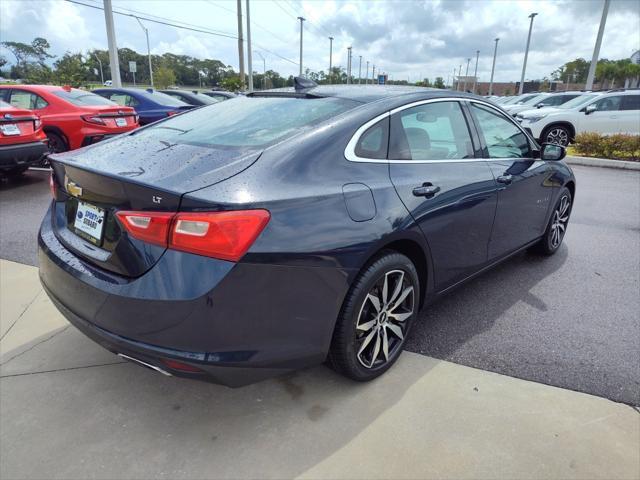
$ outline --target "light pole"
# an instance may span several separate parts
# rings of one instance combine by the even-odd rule
[[[244,62],[244,52],[243,37],[242,14],[242,9],[241,0],[237,0],[237,12],[238,34],[238,45],[239,65],[240,85],[240,89],[244,90],[245,81]]]
[[[359,73],[358,84],[362,83],[361,82],[361,73],[362,59],[362,55],[360,55],[359,58]]]
[[[253,80],[252,57],[252,45],[251,40],[250,17],[250,7],[249,0],[246,0],[246,10],[247,32],[247,44],[248,78],[248,88],[249,92],[253,92]]]
[[[494,39],[495,43],[493,60],[492,67],[490,82],[489,90],[488,94],[492,96],[493,90],[492,91],[494,75],[495,67],[497,53],[497,49],[499,40],[499,38],[495,38],[497,39]]]
[[[330,45],[329,64],[329,83],[332,83],[332,45],[334,38],[334,37],[329,36],[331,37],[328,37],[330,41]]]
[[[599,54],[601,44],[602,40],[608,12],[610,0],[605,0],[600,24],[599,28],[592,58],[589,70],[585,87],[586,90],[592,90]]]
[[[375,72],[376,68],[375,65],[372,65],[372,84],[376,84],[375,76]]]
[[[467,63],[465,77],[463,85],[463,91],[466,92],[466,88],[467,84],[468,75],[470,60],[472,59],[468,58],[467,61]]]
[[[265,59],[262,54],[258,51],[253,51],[258,55],[259,55],[263,62],[263,75],[262,88],[263,90],[266,89],[266,63]]]
[[[110,66],[112,86],[118,88],[122,86],[121,81],[117,46],[116,41],[113,17],[112,6],[111,0],[104,0],[104,10],[107,34],[108,42]]]
[[[532,27],[534,18],[538,13],[531,13],[529,16],[530,20],[530,24],[528,36],[526,46],[524,59],[522,72],[520,84],[519,89],[519,95],[523,95],[524,82],[529,49],[531,36],[532,32]]]
[[[456,70],[454,66],[453,70],[453,74],[451,82],[450,88],[453,89],[453,87],[456,77]],[[458,88],[456,84],[456,86],[456,91]]]
[[[297,17],[300,22],[300,50],[299,71],[299,76],[302,77],[303,71],[303,23],[306,19],[305,18],[300,16],[301,17]]]
[[[369,64],[371,62],[367,61],[366,61],[366,71],[365,84],[368,85],[368,80]]]
[[[98,62],[99,63],[101,80],[102,85],[104,85],[103,66],[101,61],[99,57],[94,52],[94,56]]]
[[[459,91],[460,89],[460,81],[461,73],[462,63],[459,67],[457,81],[456,90]]]
[[[347,84],[351,84],[351,69],[352,47],[350,46],[348,47],[347,48],[348,52],[347,67]]]
[[[474,80],[472,89],[472,93],[475,94],[476,93],[477,77],[478,64],[479,54],[480,51],[478,49],[476,52],[476,58],[474,74]]]
[[[150,49],[149,38],[149,34],[148,30],[142,23],[138,17],[135,17],[145,34],[146,38],[147,47],[148,55],[149,71],[151,87],[153,88],[154,84],[152,66]]]

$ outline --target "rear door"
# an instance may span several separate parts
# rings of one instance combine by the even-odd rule
[[[483,103],[469,102],[469,108],[472,113],[483,147],[484,155],[488,160],[498,188],[498,203],[489,246],[489,259],[493,260],[519,248],[542,235],[545,227],[546,215],[552,195],[554,183],[549,178],[551,173],[546,162],[535,158],[528,138],[515,122],[497,109]]]
[[[590,104],[596,107],[595,111],[588,114],[585,112],[579,119],[578,127],[576,133],[585,132],[596,132],[602,134],[613,134],[619,132],[620,118],[620,109],[624,96],[620,95],[607,95],[602,98]]]
[[[640,94],[624,95],[623,97],[621,106],[621,110],[618,112],[619,116],[619,123],[618,130],[619,132],[633,135],[640,135]]]
[[[453,100],[435,100],[405,106],[392,112],[390,123],[389,152],[390,177],[402,201],[420,227],[429,245],[435,270],[434,278],[436,290],[442,290],[482,268],[487,260],[487,248],[496,207],[496,188],[491,170],[475,148],[467,120],[460,102]]]

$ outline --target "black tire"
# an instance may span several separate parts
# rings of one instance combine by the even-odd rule
[[[541,136],[541,143],[549,143],[558,144],[567,147],[571,141],[572,137],[570,129],[566,126],[562,125],[551,125],[545,129]]]
[[[363,269],[354,282],[345,300],[336,324],[328,357],[328,364],[336,371],[356,381],[369,381],[381,375],[393,365],[401,353],[420,305],[420,286],[416,268],[409,258],[394,251],[384,251]],[[387,303],[382,301],[384,281],[387,281]],[[370,296],[377,297],[377,302],[371,300]],[[374,324],[369,328],[364,328],[369,324]],[[398,331],[402,333],[402,338],[398,335]],[[365,365],[370,359],[370,366]]]
[[[541,254],[550,256],[557,252],[563,241],[569,221],[572,208],[572,198],[571,193],[568,188],[563,187],[555,204],[545,232],[539,243],[534,246],[532,250]],[[554,231],[560,232],[554,235]],[[559,234],[559,237],[554,236]]]
[[[49,153],[59,153],[64,152],[69,150],[68,144],[62,136],[57,133],[50,131],[46,133],[48,139],[49,149]]]

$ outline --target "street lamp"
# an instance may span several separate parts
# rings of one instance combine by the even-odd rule
[[[263,90],[266,89],[266,63],[265,59],[262,54],[258,51],[253,51],[258,55],[259,55],[263,62],[263,82],[262,80],[263,86]]]
[[[93,53],[94,56],[98,62],[99,63],[101,80],[102,85],[104,85],[103,66],[101,61],[97,55],[97,54]]]
[[[493,89],[493,83],[495,67],[497,52],[497,50],[499,38],[495,38],[497,39],[494,39],[495,43],[493,60],[492,67],[490,83],[489,90],[489,96],[491,96],[493,92],[492,87]]]
[[[531,36],[532,32],[532,27],[534,18],[538,13],[531,13],[529,16],[530,20],[530,24],[528,36],[526,46],[524,59],[522,72],[519,90],[519,95],[523,94],[524,81],[529,49]]]
[[[138,17],[135,17],[139,24],[143,30],[146,36],[146,39],[148,55],[149,71],[151,87],[153,88],[154,84],[152,66],[150,49],[148,29],[144,26]]]
[[[478,63],[479,55],[480,51],[478,49],[476,53],[476,58],[474,76],[474,80],[472,89],[472,93],[475,94],[476,93],[477,77]]]
[[[465,77],[463,85],[463,92],[466,92],[467,82],[468,78],[469,66],[471,58],[467,58],[467,63]]]

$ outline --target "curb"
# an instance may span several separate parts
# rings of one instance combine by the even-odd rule
[[[576,165],[608,168],[640,171],[640,162],[616,160],[588,157],[566,156],[564,160],[568,165]]]

